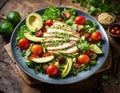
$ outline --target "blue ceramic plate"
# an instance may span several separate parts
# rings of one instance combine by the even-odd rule
[[[99,56],[97,63],[97,65],[93,66],[90,70],[86,71],[79,72],[77,75],[73,76],[69,76],[63,79],[53,78],[47,76],[49,75],[38,73],[37,74],[33,71],[35,70],[31,68],[28,68],[25,62],[24,56],[23,58],[21,55],[21,51],[16,45],[16,41],[17,35],[20,30],[20,28],[24,23],[25,25],[25,19],[27,18],[25,18],[18,24],[13,33],[11,39],[11,50],[13,57],[17,64],[25,73],[34,78],[42,82],[53,84],[69,84],[82,81],[83,80],[91,76],[92,75],[102,66],[106,59],[108,55],[109,47],[109,43],[108,38],[105,31],[99,22],[91,16],[83,12],[84,11],[77,10],[77,15],[81,15],[85,16],[85,18],[97,23],[99,25],[99,29],[98,29],[102,34],[103,41],[102,45],[103,55],[101,56]],[[36,11],[37,13],[42,14],[44,14],[42,13],[46,10],[45,9],[41,9],[41,10]],[[61,10],[65,9],[63,8],[65,7],[60,7]]]

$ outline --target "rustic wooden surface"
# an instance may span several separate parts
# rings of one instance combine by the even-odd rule
[[[108,35],[110,41],[110,45],[112,53],[112,66],[110,70],[97,74],[84,81],[83,82],[78,84],[78,83],[72,85],[62,86],[58,86],[50,85],[42,83],[41,85],[31,86],[24,82],[23,78],[20,75],[14,63],[12,62],[11,61],[8,55],[3,46],[9,43],[9,38],[3,38],[0,34],[0,93],[47,93],[51,92],[56,93],[67,93],[65,92],[74,93],[81,93],[79,92],[88,93],[120,93],[120,85],[115,83],[118,80],[120,80],[120,43],[119,39],[115,39],[111,37]],[[10,11],[14,11],[13,10],[17,11],[21,14],[22,18],[28,14],[28,13],[33,11],[36,10],[41,9],[50,5],[71,7],[78,8],[82,10],[86,11],[85,9],[81,8],[80,8],[78,4],[74,4],[70,1],[72,0],[8,0],[6,4],[1,8],[0,13],[0,17],[1,19],[5,19],[5,15]],[[101,74],[105,74],[109,77],[107,81],[103,81],[101,77],[103,75]],[[115,0],[118,1],[119,4],[119,0]],[[119,16],[120,18],[120,15]]]

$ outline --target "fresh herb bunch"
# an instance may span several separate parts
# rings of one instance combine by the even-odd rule
[[[111,0],[72,0],[73,3],[80,3],[81,8],[82,7],[86,7],[88,9],[88,13],[92,15],[96,15],[98,13],[106,12],[110,12],[114,14],[118,14],[119,13],[120,5],[115,3],[110,4]]]

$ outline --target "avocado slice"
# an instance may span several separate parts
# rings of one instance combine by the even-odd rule
[[[50,56],[39,58],[33,58],[32,61],[36,63],[45,63],[49,62],[54,59],[54,56],[52,55]]]
[[[72,67],[72,59],[70,58],[67,59],[67,64],[66,64],[64,69],[61,75],[62,78],[65,78],[69,73]]]
[[[28,33],[24,33],[25,38],[33,42],[42,42],[44,39],[45,38],[39,37],[34,36],[36,35],[31,35],[30,32],[26,32]]]
[[[26,20],[26,24],[28,28],[31,32],[35,32],[43,27],[43,21],[41,16],[39,15],[41,14],[36,13],[32,12],[34,13],[30,13],[27,17]]]

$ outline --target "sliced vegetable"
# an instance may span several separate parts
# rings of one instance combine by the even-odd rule
[[[35,13],[31,13],[27,16],[26,20],[26,24],[28,28],[31,32],[35,32],[43,27],[43,21],[41,16],[39,15],[41,14]]]
[[[72,63],[73,63],[71,58],[67,58],[69,59],[66,59],[66,63],[67,62],[65,66],[64,65],[64,69],[61,75],[62,78],[65,78],[69,73],[72,67]]]
[[[46,63],[51,61],[55,58],[54,57],[53,55],[50,56],[38,58],[33,58],[32,61],[36,63]]]
[[[101,49],[95,44],[91,44],[90,46],[90,50],[98,54],[102,54],[103,53]]]
[[[45,39],[42,37],[36,37],[35,35],[31,35],[30,32],[26,32],[28,33],[24,33],[25,38],[33,42],[41,42]]]

